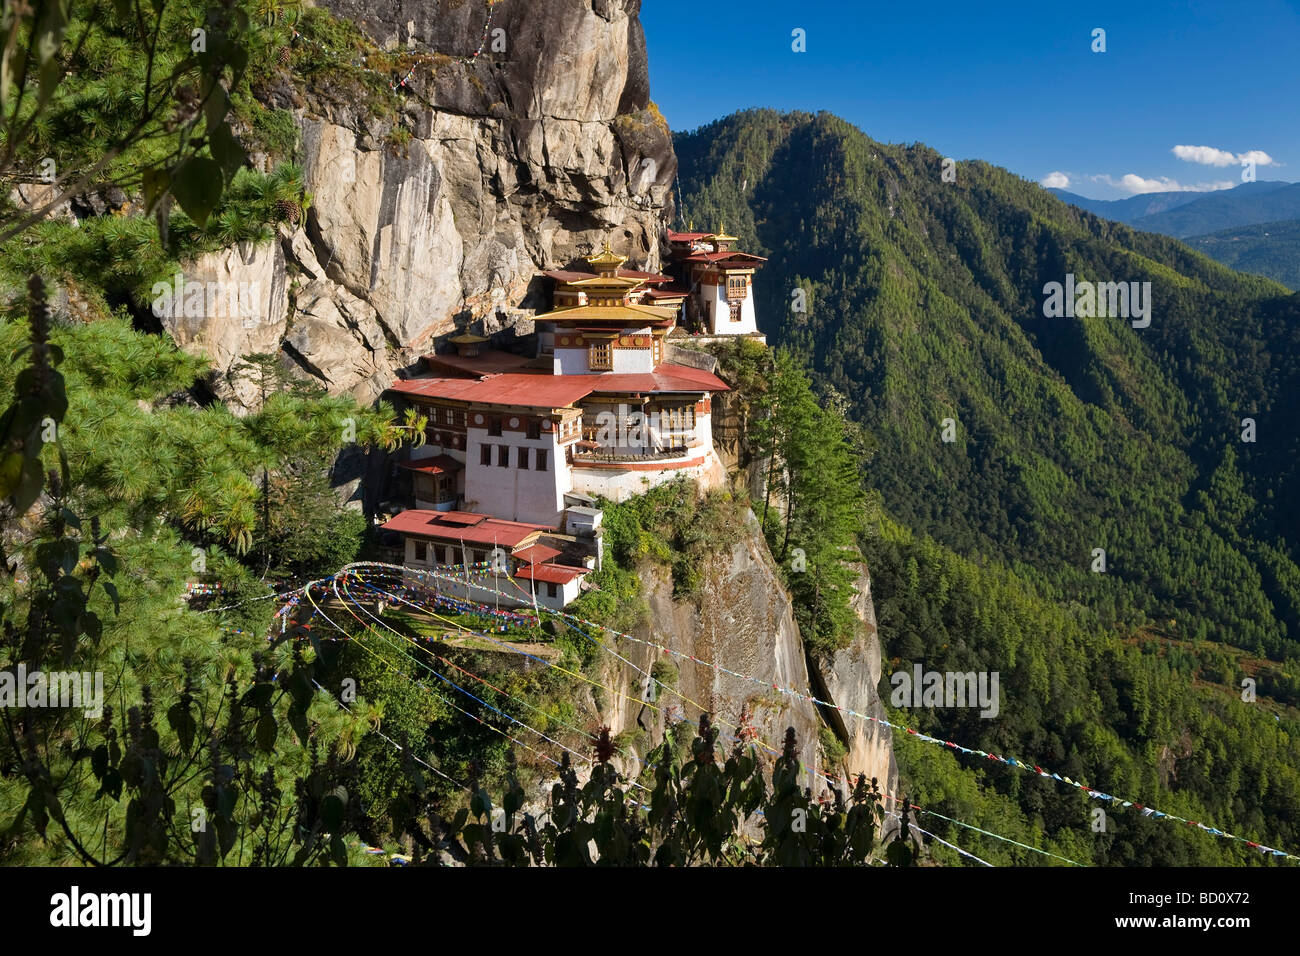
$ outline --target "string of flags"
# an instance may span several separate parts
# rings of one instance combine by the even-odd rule
[[[383,666],[416,684],[420,688],[434,695],[458,711],[556,766],[562,765],[556,759],[526,744],[428,687],[421,680],[406,673],[372,651],[362,642],[357,642],[357,646],[375,658]],[[568,748],[564,745],[484,700],[418,660],[413,662],[464,695],[486,707],[512,723],[517,724],[580,759],[590,763],[590,758]],[[379,634],[377,630],[355,614],[343,599],[338,590],[338,575],[330,579],[335,594],[353,617],[369,631]],[[305,588],[309,600],[324,619],[337,629],[342,630],[325,613],[310,595],[311,585]]]
[[[910,809],[916,813],[930,815],[946,821],[956,826],[965,828],[970,830],[993,838],[1031,851],[1043,855],[1056,858],[1075,865],[1082,865],[1068,858],[1057,855],[1003,836],[993,832],[935,812],[926,810],[914,804],[909,804]],[[978,856],[965,850],[957,845],[943,839],[921,827],[913,821],[911,825],[916,831],[953,850],[962,856],[966,857],[986,866],[991,866],[994,864],[989,863]],[[393,668],[381,659],[381,662],[391,670],[410,680],[422,689],[433,694],[448,703],[457,710],[471,717],[480,723],[484,723],[481,719],[462,708],[458,707],[441,695],[424,686],[419,680],[411,677],[404,672]],[[519,648],[509,645],[502,644],[517,653],[538,661],[547,666],[555,668],[567,674],[573,674],[551,662],[535,657]],[[484,724],[487,726],[528,750],[551,761],[553,763],[558,763],[553,759],[526,745],[497,728]],[[440,776],[464,790],[468,792],[468,788],[462,784],[458,784],[454,779],[449,777],[443,772],[429,765],[418,757],[414,757],[418,762],[432,770]],[[372,565],[366,570],[379,570],[391,577],[395,572],[399,573],[404,570],[395,566],[379,565]],[[313,612],[313,618],[318,614],[325,618],[329,625],[347,637],[347,632],[335,623],[316,606],[316,611]],[[504,716],[525,727],[544,739],[550,740],[544,734],[529,725],[510,716],[502,711],[497,711]],[[362,584],[372,590],[384,593],[379,589],[367,582],[353,568],[352,573]],[[588,678],[582,678],[618,696],[628,696],[596,681],[592,681]],[[833,786],[837,785],[838,781],[826,774],[810,771]],[[489,686],[494,686],[463,668],[457,667],[457,669],[462,671]],[[756,743],[774,755],[778,752],[761,740]],[[901,815],[896,812],[882,808],[883,812],[887,815],[896,819],[901,819]],[[379,735],[399,750],[403,749],[397,744],[385,735],[381,731]],[[691,703],[703,712],[705,709],[697,703],[679,694],[683,699]],[[353,616],[369,630],[373,631],[375,629],[362,621],[353,612]],[[313,582],[308,587],[320,585],[332,579],[322,579],[322,582]],[[886,799],[893,800],[899,802],[897,798],[889,794],[881,795]],[[654,704],[644,701],[639,701],[657,711],[658,709]],[[640,789],[645,789],[638,781],[632,781],[632,785]],[[587,636],[601,647],[605,647],[593,638],[591,638],[579,629],[573,628]],[[337,579],[339,575],[336,575],[333,580],[335,581],[335,590],[337,594]],[[808,768],[801,761],[800,765],[801,771]],[[610,651],[615,656],[623,660],[616,652]],[[480,635],[491,641],[494,640],[486,635]],[[359,602],[356,602],[358,607],[365,609]],[[590,762],[588,758],[577,755],[581,758]],[[308,596],[309,600],[315,605],[315,601]],[[456,687],[463,693],[467,693],[463,689]],[[643,804],[641,809],[648,809]],[[317,684],[318,689],[325,690]],[[343,590],[347,590],[346,583]],[[583,675],[571,675],[580,677]],[[502,642],[492,641],[499,644]],[[345,705],[339,704],[346,709]],[[457,685],[451,684],[454,688]],[[345,572],[340,572],[341,576]],[[404,600],[399,597],[398,600]],[[472,694],[468,696],[475,697]],[[648,768],[653,765],[647,765]],[[432,673],[436,673],[430,669]],[[584,732],[579,731],[580,734]],[[395,595],[389,595],[395,597]]]
[[[486,703],[479,698],[460,687],[426,665],[425,669],[441,679],[459,691],[476,700],[510,720],[529,730],[538,736],[547,741],[558,746],[563,750],[589,763],[592,762],[590,757],[587,757],[571,749],[547,736],[547,735],[528,724]],[[962,855],[978,862],[985,866],[991,866],[994,864],[989,863],[981,858],[959,847],[954,844],[944,840],[936,835],[914,824],[913,825],[918,832],[927,836],[941,844],[950,848]],[[440,657],[439,659],[461,671],[471,677],[481,682],[494,689],[499,691],[499,689],[482,678],[463,668],[453,664],[449,661],[445,661],[445,659]],[[943,818],[960,826],[966,826],[971,829],[981,832],[999,839],[1005,839],[990,831],[980,830],[980,829],[949,818]],[[344,595],[339,592],[338,587],[339,577],[343,578],[345,583],[342,591],[347,592],[346,579],[346,575],[340,575],[335,577],[334,582],[334,592],[342,599]],[[349,608],[349,612],[352,613],[354,618],[368,630],[377,633],[372,625],[367,624],[363,621],[353,612]],[[649,789],[635,780],[630,781],[632,786],[648,793]],[[400,670],[395,671],[410,680],[411,680],[419,686],[427,690],[421,682],[410,677]],[[824,774],[819,774],[822,778],[833,785],[837,783],[837,781],[830,777]],[[1043,851],[1038,851],[1033,847],[1013,841],[1006,841],[1031,850],[1035,850],[1038,852],[1045,852]],[[884,810],[885,813],[890,816],[901,820],[901,815],[892,811]],[[360,580],[363,585],[368,587],[373,590],[378,590],[360,578],[360,575],[354,575]],[[597,682],[592,682],[612,693],[618,693],[611,688],[610,688]],[[920,812],[927,812],[913,805],[911,809]],[[330,619],[317,607],[317,611],[328,620]],[[643,804],[639,804],[643,810],[649,810],[649,807]],[[360,602],[355,602],[360,609],[365,610],[365,609]],[[559,766],[559,763],[552,758],[548,758],[553,763]],[[532,748],[526,748],[533,752],[543,756],[537,751]],[[460,708],[455,708],[464,713],[469,713]],[[338,629],[337,625],[330,621],[331,625]],[[592,735],[583,733],[584,736],[590,737]],[[515,742],[520,743],[513,738],[508,738]],[[372,851],[375,848],[368,848],[368,852]],[[382,624],[382,620],[376,619],[378,622]],[[648,706],[654,707],[654,704],[648,704]],[[381,853],[385,851],[380,850],[376,853]],[[446,775],[439,772],[442,776],[446,777]],[[759,813],[761,816],[762,812],[760,809]],[[479,723],[484,723],[480,719]],[[653,765],[647,765],[647,767],[651,767]],[[1066,859],[1062,857],[1057,857],[1061,859]],[[311,603],[315,604],[314,599]],[[533,657],[531,655],[526,655],[525,656]],[[522,703],[527,703],[522,701],[518,701]],[[1050,856],[1055,854],[1046,854]],[[511,698],[517,700],[519,698]],[[475,720],[479,720],[476,716]],[[1070,863],[1074,861],[1066,861]],[[399,634],[398,637],[403,636]],[[542,662],[549,664],[549,662]],[[447,698],[441,698],[445,700]],[[450,780],[452,778],[446,778]]]
[[[850,708],[732,670],[716,663],[674,650],[656,642],[635,637],[562,611],[550,611],[560,617],[656,649],[665,654],[691,661],[720,673],[753,683],[776,692],[817,706],[828,707],[861,720],[873,722],[925,742],[943,746],[968,756],[977,757],[1008,766],[1065,784],[1083,792],[1091,799],[1109,802],[1119,807],[1136,809],[1142,816],[1155,820],[1167,820],[1180,823],[1215,837],[1240,843],[1264,855],[1300,862],[1299,855],[1233,834],[1200,821],[1191,820],[1176,814],[1163,812],[1140,801],[1124,799],[1029,762],[972,748],[924,734],[912,728],[873,715],[860,713]]]
[[[1300,856],[1228,832],[1201,822],[1161,811],[1137,801],[1125,800],[1023,760],[989,753],[921,733],[912,728],[872,715],[860,713],[850,708],[817,698],[780,685],[732,670],[716,663],[677,651],[655,642],[638,638],[565,612],[547,610],[560,618],[602,631],[654,648],[664,654],[688,660],[726,675],[750,682],[792,698],[833,709],[861,720],[871,721],[908,735],[921,741],[947,747],[966,755],[984,758],[1069,785],[1086,793],[1090,798],[1112,802],[1120,807],[1137,809],[1144,817],[1180,822],[1216,837],[1239,842],[1264,855],[1291,860],[1300,860]],[[295,604],[314,586],[327,584],[344,574],[362,569],[383,574],[405,574],[409,569],[379,562],[358,562],[345,567],[334,575],[309,583],[289,598]],[[918,812],[924,812],[1011,843],[1018,842],[914,806]],[[451,583],[460,583],[459,578],[430,571],[423,575],[429,578],[445,580]],[[1017,845],[1051,856],[1055,855],[1024,844]],[[1072,863],[1076,862],[1063,857],[1057,857]],[[285,606],[277,614],[286,613]]]
[[[224,593],[226,588],[219,582],[214,583],[186,582],[186,591],[188,597],[213,595]]]
[[[624,697],[658,711],[662,709],[651,702],[632,697],[604,684],[573,672],[529,653],[520,648],[498,641],[485,634],[479,635],[518,654],[569,675],[584,680],[616,696]],[[1078,866],[1083,865],[1072,860],[1000,835],[953,818],[932,812],[910,803],[910,808],[917,813],[932,815],[945,820],[952,824],[1049,857],[1053,857]],[[695,707],[702,713],[708,712],[702,705],[659,681],[625,658],[608,648],[579,628],[569,625],[574,629],[597,645],[680,698]],[[981,858],[945,840],[913,823],[915,829],[943,845],[947,846],[961,855],[987,866],[993,866]],[[776,749],[758,738],[756,732],[750,735],[743,736],[745,728],[739,728],[723,719],[718,719],[718,723],[736,730],[738,739],[748,740],[775,756],[780,752]],[[800,771],[809,773],[820,778],[832,786],[837,786],[841,783],[829,775],[810,768],[800,760]],[[385,592],[366,581],[354,568],[351,573],[365,586],[371,590],[381,593]],[[883,810],[887,815],[901,820],[901,815],[893,811]],[[898,802],[898,798],[885,793],[882,797]],[[378,575],[381,577],[392,574],[391,570]],[[647,763],[646,768],[654,766]],[[635,782],[634,786],[641,786]]]
[[[1121,807],[1137,809],[1144,817],[1180,822],[1214,836],[1239,842],[1263,854],[1299,861],[1300,856],[1238,836],[1200,822],[1157,810],[1140,802],[1123,799],[1028,762],[971,748],[924,734],[912,728],[872,715],[860,713],[850,708],[740,673],[713,662],[672,650],[660,644],[607,628],[602,628],[617,636],[655,648],[666,654],[686,659],[719,672],[771,689],[779,693],[823,707],[829,707],[862,720],[874,722],[926,742],[941,745],[969,756],[979,757],[1069,785],[1085,793],[1089,798],[1112,802]],[[602,626],[562,612],[555,613],[596,628]]]

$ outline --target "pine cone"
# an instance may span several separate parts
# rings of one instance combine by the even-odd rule
[[[283,66],[287,66],[291,63],[292,47],[287,45],[280,48],[278,52],[277,57],[279,64]]]
[[[274,206],[274,210],[277,221],[288,221],[294,225],[298,225],[301,214],[301,208],[298,203],[287,199],[280,199],[275,202]]]

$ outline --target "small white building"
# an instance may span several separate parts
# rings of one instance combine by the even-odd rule
[[[686,301],[686,317],[696,330],[711,335],[758,335],[752,288],[755,273],[767,260],[762,257],[734,250],[731,245],[738,240],[722,231],[716,233],[670,232],[668,238],[672,259],[689,291],[689,297]]]
[[[410,509],[398,514],[383,525],[382,529],[402,536],[404,565],[410,571],[409,580],[434,586],[439,592],[474,602],[510,607],[540,606],[559,611],[579,595],[581,579],[591,568],[555,563],[562,552],[539,542],[540,537],[557,529],[529,523],[508,521],[481,514]]]

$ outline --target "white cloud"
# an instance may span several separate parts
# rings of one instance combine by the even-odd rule
[[[1264,151],[1254,150],[1239,154],[1209,146],[1176,145],[1171,150],[1176,157],[1182,160],[1199,164],[1220,167],[1239,165],[1246,162],[1253,162],[1258,166],[1276,165],[1276,161]]]
[[[1070,184],[1070,178],[1066,173],[1058,171],[1054,171],[1049,173],[1040,180],[1040,184],[1046,188],[1058,188],[1062,189],[1067,188]]]
[[[1237,158],[1240,163],[1252,162],[1259,166],[1265,166],[1278,165],[1277,161],[1263,151],[1256,150],[1252,150],[1242,154],[1239,154]]]
[[[1237,184],[1231,180],[1208,183],[1185,184],[1168,177],[1148,178],[1130,173],[1117,179],[1105,174],[1089,177],[1092,181],[1103,183],[1113,188],[1135,195],[1154,192],[1179,192],[1184,191],[1205,192],[1231,188]]]
[[[1207,146],[1176,145],[1171,151],[1178,159],[1203,165],[1211,165],[1221,167],[1233,165],[1237,162],[1236,156],[1231,152]]]

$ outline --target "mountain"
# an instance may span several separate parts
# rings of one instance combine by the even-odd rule
[[[996,720],[965,710],[910,709],[904,719],[925,732],[991,752],[1063,764],[1062,773],[1108,790],[1173,801],[1222,828],[1257,829],[1284,844],[1300,839],[1300,518],[1290,506],[1300,491],[1300,429],[1288,408],[1300,385],[1300,298],[1270,280],[1234,273],[1175,240],[1086,214],[1009,172],[981,162],[958,163],[955,183],[943,181],[942,155],[924,146],[881,145],[836,116],[756,110],[677,136],[683,224],[726,229],[769,260],[754,283],[763,332],[804,359],[828,398],[846,400],[863,431],[863,471],[879,505],[878,532],[864,540],[882,640],[894,669],[1001,672],[1005,706]],[[903,740],[898,758],[915,795],[982,819],[1077,836],[1077,851],[1097,862],[1147,863],[1253,859],[1233,845],[1125,818],[1128,837],[1099,839],[1088,830],[1086,808],[1034,783]],[[1141,329],[1123,318],[1045,318],[1046,286],[1077,280],[1150,283],[1151,322]],[[1248,675],[1260,689],[1259,704],[1243,707],[1241,681]],[[807,311],[791,312],[796,287],[806,292]],[[995,792],[1019,805],[1011,817]]]
[[[1281,221],[1300,220],[1300,184],[1271,181],[1242,184],[1229,190],[1211,193],[1173,192],[1151,193],[1118,200],[1093,200],[1059,189],[1048,190],[1064,201],[1102,217],[1131,225],[1135,228],[1181,238],[1205,254],[1233,268],[1268,277],[1296,289],[1295,275],[1300,274],[1300,246],[1290,240],[1293,231],[1278,225]]]
[[[1131,223],[1137,228],[1182,238],[1265,222],[1300,218],[1300,183],[1256,183],[1242,185],[1230,190],[1208,194],[1194,201],[1163,212],[1145,216]]]
[[[1109,200],[1092,199],[1058,188],[1048,190],[1064,201],[1103,217],[1131,225],[1142,217],[1166,211],[1201,198],[1203,194],[1185,191],[1147,193],[1121,199]]]
[[[1238,271],[1266,276],[1282,283],[1292,289],[1300,289],[1300,220],[1287,220],[1230,228],[1206,235],[1189,237],[1184,241],[1190,246]]]
[[[1102,217],[1127,224],[1146,231],[1158,232],[1178,238],[1272,220],[1287,219],[1300,212],[1300,184],[1277,181],[1243,183],[1231,189],[1209,193],[1184,191],[1147,193],[1116,200],[1091,199],[1057,188],[1047,190],[1064,201]]]

